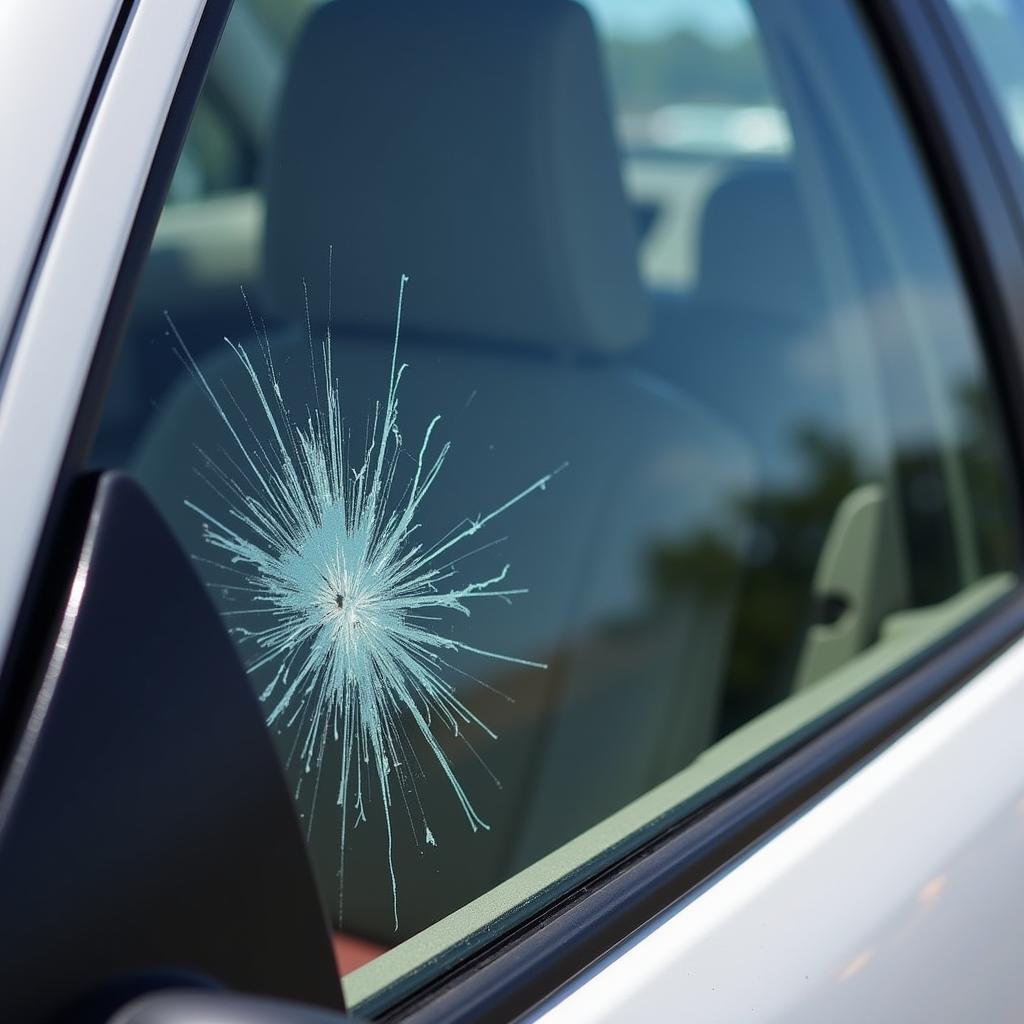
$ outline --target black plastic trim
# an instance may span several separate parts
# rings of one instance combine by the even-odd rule
[[[121,473],[100,475],[60,620],[59,637],[39,669],[40,681],[12,768],[0,784],[0,1019],[21,1024],[84,1023],[89,1008],[150,986],[220,984],[275,998],[314,1001],[341,1013],[344,1007],[328,931],[299,821],[257,698],[212,600],[168,527],[137,484]]]

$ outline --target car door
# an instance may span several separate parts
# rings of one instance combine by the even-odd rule
[[[978,119],[951,55],[957,28],[927,5],[777,3],[649,4],[299,3],[161,5],[138,0],[117,21],[6,354],[0,405],[0,472],[7,488],[0,609],[6,758],[0,864],[12,914],[5,956],[10,1019],[43,1020],[59,1012],[144,1013],[259,1016],[259,1001],[227,1006],[224,989],[324,1008],[387,1020],[862,1018],[867,1014],[1000,1018],[1017,1008],[1014,870],[1021,840],[1019,492],[1022,237],[993,118]],[[32,973],[50,955],[59,984]]]

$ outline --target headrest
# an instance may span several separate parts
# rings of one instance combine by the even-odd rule
[[[824,291],[800,195],[791,171],[784,167],[762,166],[742,169],[729,175],[713,192],[704,209],[700,232],[697,293],[702,299],[801,322],[814,318],[823,308]]]
[[[268,156],[265,261],[267,296],[274,311],[297,316],[303,313],[302,277],[307,277],[312,316],[327,319],[327,248],[333,244],[334,321],[383,330],[393,323],[399,274],[408,273],[414,293],[405,308],[404,330],[599,351],[616,351],[637,342],[646,327],[647,308],[638,277],[635,236],[624,194],[598,45],[588,14],[571,0],[494,3],[489,0],[450,0],[438,5],[409,0],[328,3],[310,16],[293,56]]]

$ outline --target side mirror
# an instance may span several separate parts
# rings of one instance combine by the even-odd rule
[[[244,670],[209,598],[168,528],[140,489],[126,476],[105,473],[98,481],[83,541],[54,640],[36,667],[35,684],[0,791],[0,1019],[11,1024],[50,1023],[101,992],[141,992],[146,977],[196,978],[232,990],[344,1009],[329,934],[284,776]]]

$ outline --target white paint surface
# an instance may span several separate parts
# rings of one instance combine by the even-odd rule
[[[118,11],[120,0],[96,0],[68,3],[57,0],[10,1],[0,4],[0,158],[0,224],[3,228],[0,250],[0,355],[4,349],[59,182]]]
[[[545,1024],[595,1024],[608,1021],[811,1022],[1019,1020],[1024,1010],[1024,891],[1024,644],[1018,643],[927,718],[712,886],[643,933],[533,1017]]]

